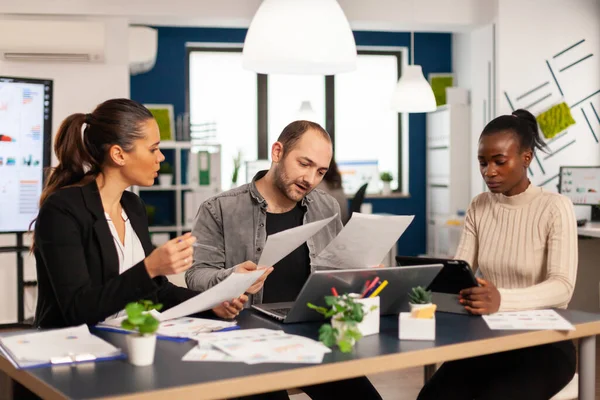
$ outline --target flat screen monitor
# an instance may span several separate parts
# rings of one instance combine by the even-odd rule
[[[337,162],[338,168],[342,177],[342,183],[344,191],[347,194],[354,195],[364,183],[368,183],[366,192],[371,194],[380,192],[380,178],[378,164],[378,160],[350,161],[343,160]]]
[[[52,110],[52,80],[46,80],[0,76],[0,233],[27,232],[32,221],[37,217],[39,199],[44,185],[44,169],[50,165],[51,120]]]
[[[559,174],[559,192],[564,195],[570,198],[574,205],[600,205],[600,166],[561,166]]]

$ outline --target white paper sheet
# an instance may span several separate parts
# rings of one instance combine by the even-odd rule
[[[182,361],[195,362],[240,362],[240,361],[229,355],[219,350],[215,349],[206,349],[196,346],[183,356]]]
[[[32,333],[0,338],[0,342],[3,346],[17,362],[27,361],[48,362],[52,359],[61,357],[88,354],[98,357],[109,357],[119,354],[120,350],[111,344],[96,336],[92,335],[86,325],[80,326]]]
[[[232,327],[238,324],[234,321],[230,322],[226,321],[186,317],[183,317],[161,322],[156,333],[160,336],[176,337],[189,338],[193,339],[197,336],[204,333],[217,331],[223,329]],[[130,332],[120,326],[126,316],[118,318],[110,319],[97,324],[98,328],[106,327],[126,332]],[[155,318],[160,319],[160,313],[154,310],[151,313]]]
[[[322,267],[347,268],[365,268],[379,265],[413,220],[415,216],[377,215],[353,213],[352,218],[336,238],[316,257],[315,265]]]
[[[568,331],[575,330],[575,327],[561,316],[554,310],[535,310],[512,312],[504,312],[483,316],[483,318],[491,330],[551,330]]]
[[[271,267],[305,242],[339,215],[335,214],[334,216],[290,229],[268,236],[267,240],[258,264],[260,266]]]
[[[190,299],[166,311],[161,313],[159,317],[160,321],[164,321],[190,315],[210,309],[220,304],[225,301],[230,301],[237,298],[245,292],[266,270],[260,269],[255,271],[247,273],[233,273],[218,284]]]

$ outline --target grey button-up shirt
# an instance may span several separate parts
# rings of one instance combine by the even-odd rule
[[[233,267],[247,260],[257,263],[265,245],[267,236],[266,231],[267,203],[256,188],[255,181],[263,177],[267,171],[260,171],[250,183],[222,193],[204,202],[200,207],[192,233],[197,239],[198,244],[194,249],[194,261],[192,267],[187,271],[185,276],[188,287],[195,290],[204,291],[220,282],[233,272]],[[318,189],[314,189],[301,202],[301,206],[305,209],[304,224],[330,217],[337,213],[338,217],[331,222],[307,241],[312,272],[317,268],[314,264],[315,257],[335,238],[342,228],[339,205],[333,197]],[[262,300],[262,290],[251,298],[252,304],[260,304]]]

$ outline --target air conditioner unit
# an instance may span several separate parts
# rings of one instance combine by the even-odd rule
[[[131,75],[135,75],[150,71],[154,66],[156,61],[158,46],[158,32],[156,29],[140,26],[131,26],[129,29],[129,67]]]
[[[8,61],[28,61],[45,62],[49,61],[62,62],[103,62],[105,55],[105,27],[102,22],[90,21],[25,20],[9,20],[0,20],[0,59]]]

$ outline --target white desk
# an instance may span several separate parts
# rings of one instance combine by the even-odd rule
[[[584,236],[600,238],[600,223],[598,222],[589,222],[584,226],[582,227],[578,227],[577,231],[579,236]]]

